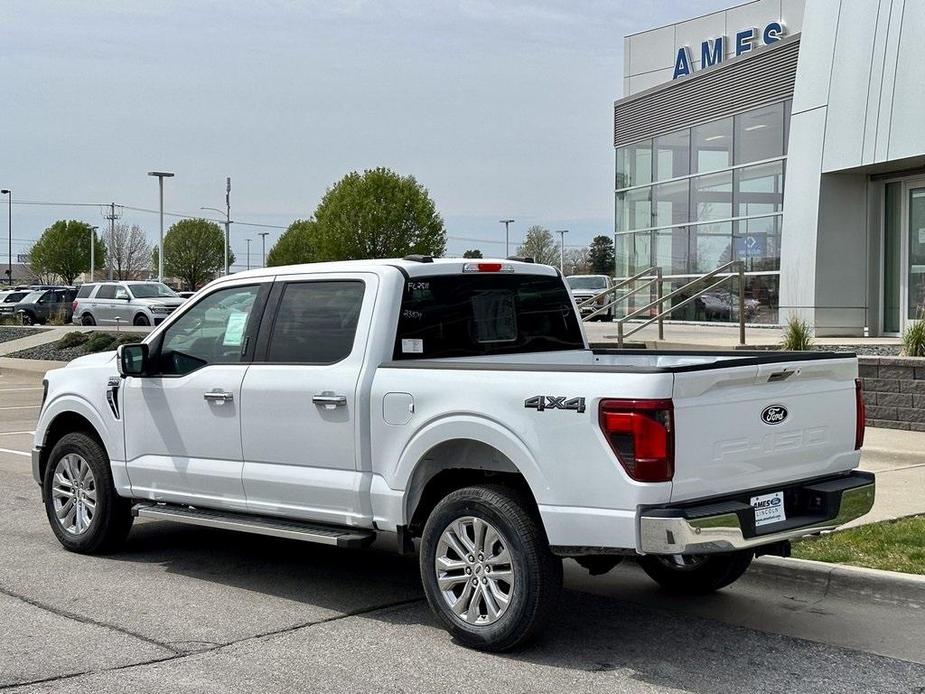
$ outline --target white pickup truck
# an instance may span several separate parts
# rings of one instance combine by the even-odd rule
[[[382,536],[407,553],[419,539],[420,571],[428,601],[443,624],[464,644],[493,651],[513,648],[535,634],[555,606],[562,581],[562,558],[571,557],[594,573],[608,570],[624,557],[635,558],[652,578],[669,590],[694,593],[716,590],[738,579],[756,554],[786,554],[793,538],[830,529],[869,511],[874,499],[874,476],[857,471],[865,417],[854,356],[833,353],[597,351],[590,350],[566,283],[554,268],[511,259],[467,261],[413,256],[400,260],[360,261],[261,269],[221,278],[202,289],[139,344],[81,358],[47,375],[32,461],[52,530],[65,549],[86,554],[113,551],[124,541],[135,518],[175,521],[347,547],[361,547]]]

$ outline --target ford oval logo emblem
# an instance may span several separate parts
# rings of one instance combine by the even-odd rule
[[[761,412],[761,419],[765,424],[772,425],[780,424],[785,421],[788,415],[788,411],[783,405],[770,405]]]

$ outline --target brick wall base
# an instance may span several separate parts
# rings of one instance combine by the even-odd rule
[[[925,431],[925,358],[893,357],[859,357],[859,375],[862,380],[868,426],[918,431]]]

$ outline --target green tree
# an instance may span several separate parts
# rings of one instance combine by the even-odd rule
[[[597,235],[592,241],[589,247],[588,254],[588,261],[590,265],[591,274],[613,274],[615,260],[614,251],[614,242],[609,236],[603,235]]]
[[[195,290],[213,278],[224,268],[224,232],[216,223],[200,218],[180,220],[171,226],[164,238],[164,271],[166,275],[180,279],[189,290]],[[154,266],[156,269],[158,256],[156,247],[153,253]],[[229,253],[229,265],[234,263],[233,253]]]
[[[267,266],[275,266],[315,262],[316,254],[314,235],[315,231],[315,223],[311,220],[295,220],[280,237],[267,255]]]
[[[472,259],[479,259],[484,257],[480,249],[472,249],[464,251],[463,258]]]
[[[547,229],[539,225],[533,225],[527,229],[524,242],[518,249],[517,255],[521,256],[532,257],[536,263],[559,266],[559,246],[554,240],[552,233]]]
[[[30,253],[30,261],[33,267],[41,268],[44,273],[58,275],[65,284],[72,285],[79,274],[90,271],[90,249],[91,227],[88,223],[72,220],[60,220],[55,222],[45,230],[40,238],[32,247]],[[94,265],[97,270],[105,267],[106,246],[97,234],[94,244]]]
[[[401,176],[391,170],[381,167],[361,173],[351,172],[326,192],[314,214],[317,261],[396,257],[412,254],[439,256],[444,254],[446,238],[443,221],[426,189],[411,176]]]

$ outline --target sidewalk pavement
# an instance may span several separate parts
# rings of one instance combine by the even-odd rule
[[[679,349],[714,350],[733,349],[738,346],[739,333],[737,324],[699,324],[687,322],[685,323],[664,323],[664,341],[657,341],[657,325],[653,324],[626,338],[626,342],[639,345],[644,343],[648,349]],[[821,347],[839,345],[876,346],[898,346],[901,339],[894,337],[819,337],[814,339],[815,344]],[[776,326],[763,327],[746,327],[746,346],[763,347],[779,345],[783,338],[783,329]],[[601,322],[585,322],[584,325],[589,341],[593,343],[617,343],[617,327],[615,323]],[[633,328],[636,323],[627,324],[627,331]]]
[[[902,431],[882,428],[867,428],[865,435],[865,444],[862,450],[860,469],[875,473],[877,489],[874,507],[869,514],[846,525],[850,527],[905,516],[925,513],[925,432]]]
[[[67,325],[63,326],[43,326],[36,328],[29,328],[35,333],[18,339],[0,342],[0,358],[17,352],[57,341],[66,334],[72,332],[88,332],[92,331],[115,332],[136,332],[143,334],[150,332],[151,327],[122,326],[117,330],[115,326],[88,326]],[[17,326],[4,326],[8,327],[19,327]]]

